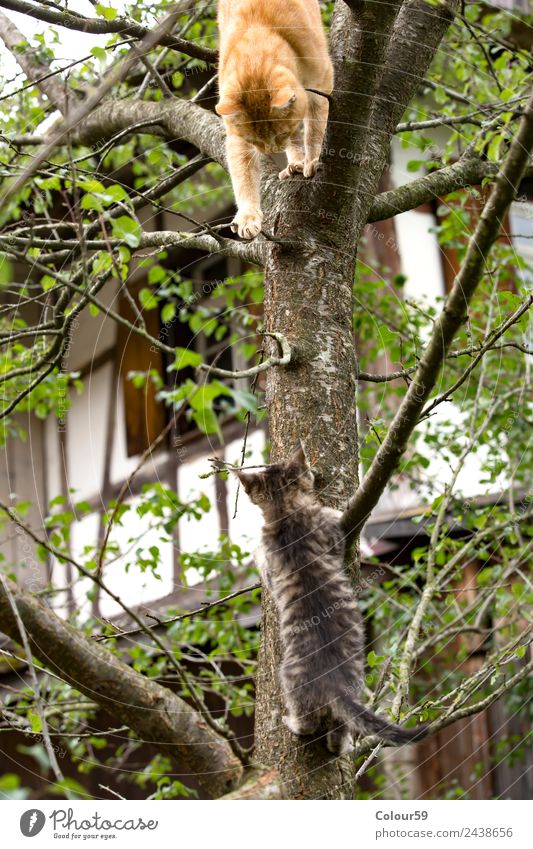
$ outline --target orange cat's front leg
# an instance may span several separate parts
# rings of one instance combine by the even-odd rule
[[[309,93],[309,110],[304,122],[305,163],[303,172],[305,177],[313,177],[317,171],[325,132],[328,118],[329,108],[329,102],[325,97]]]
[[[240,237],[246,239],[254,239],[261,230],[263,215],[260,204],[260,172],[259,153],[254,147],[246,142],[237,135],[230,132],[227,136],[226,150],[229,170],[237,206],[237,213],[231,225],[233,232],[237,232]]]
[[[296,174],[304,174],[305,157],[300,138],[300,133],[291,138],[285,151],[287,158],[287,167],[279,173],[279,179],[284,180]]]

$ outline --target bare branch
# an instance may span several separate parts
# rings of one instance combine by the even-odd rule
[[[417,371],[418,366],[415,365],[393,372],[380,374],[360,371],[357,376],[358,381],[362,382],[383,383],[405,378]]]
[[[64,777],[59,767],[54,749],[51,741],[38,679],[33,661],[27,632],[10,585],[10,581],[0,572],[0,583],[4,594],[7,599],[19,633],[21,642],[24,649],[32,683],[36,706],[41,725],[41,731],[46,751],[48,755],[51,768],[58,782],[62,782]]]
[[[221,606],[236,598],[261,588],[261,583],[256,583],[242,588],[214,601],[202,604],[202,606],[179,615],[165,619],[164,618],[146,626],[151,629],[160,627],[164,627],[171,624],[201,615],[205,615],[208,611],[216,607]],[[119,637],[132,636],[143,632],[138,628],[126,630],[114,626],[117,630],[111,634],[102,634],[94,635],[93,638],[96,642],[102,642]]]
[[[466,256],[443,309],[435,324],[430,341],[422,357],[415,376],[363,482],[349,503],[343,515],[343,523],[349,544],[353,543],[358,533],[382,494],[393,474],[433,387],[453,339],[465,319],[467,309],[483,274],[488,254],[499,234],[502,218],[515,196],[526,168],[533,145],[533,98],[532,94],[520,123],[519,129],[511,144],[502,168],[468,245]]]
[[[71,131],[72,144],[96,146],[96,151],[105,149],[108,142],[117,137],[122,137],[141,129],[148,133],[160,136],[168,141],[187,140],[201,151],[208,159],[218,162],[223,168],[227,167],[225,155],[225,136],[221,120],[213,113],[192,102],[176,98],[171,101],[155,102],[129,99],[119,100],[109,99],[93,110]],[[55,139],[54,129],[45,137],[20,136],[11,141],[19,145],[49,144],[52,148],[61,144],[61,139]]]
[[[286,366],[290,364],[291,360],[291,348],[287,340],[283,334],[274,332],[265,332],[260,335],[268,336],[276,340],[279,346],[281,357],[272,356],[263,362],[257,365],[241,371],[231,371],[219,368],[203,363],[198,368],[206,373],[210,376],[214,376],[231,379],[237,379],[253,377],[275,366]]]
[[[494,341],[499,338],[528,311],[533,304],[533,295],[530,295],[522,305],[497,328],[490,334],[488,339],[480,348],[478,352],[468,367],[452,386],[432,401],[421,414],[420,419],[428,417],[435,408],[452,396],[455,391],[464,383],[477,366],[487,351],[493,348]]]
[[[0,0],[0,6],[10,10],[26,14],[36,19],[72,30],[94,34],[111,34],[115,33],[133,37],[140,40],[145,38],[150,32],[147,28],[131,19],[123,17],[118,17],[111,21],[103,19],[91,19],[67,10],[61,11],[36,5],[25,0]],[[215,64],[217,57],[217,51],[174,36],[162,30],[154,43],[169,47],[193,58],[199,59],[211,64]],[[184,12],[179,3],[178,8],[171,14],[176,17]]]
[[[70,98],[67,85],[61,79],[50,75],[49,69],[36,59],[36,54],[30,47],[25,36],[5,14],[0,11],[0,37],[6,46],[11,52],[26,76],[28,81],[36,85],[43,94],[47,97],[51,104],[63,113],[67,110]]]
[[[502,164],[483,161],[476,157],[468,158],[461,158],[458,162],[431,173],[395,189],[378,194],[372,205],[368,219],[369,223],[386,219],[440,198],[460,189],[478,185],[484,178],[491,178],[495,179],[501,170]],[[533,175],[533,168],[526,168],[525,176]]]
[[[423,85],[430,88],[432,90],[442,89],[450,99],[455,100],[463,104],[471,105],[471,99],[451,88],[442,85],[440,81],[435,81],[428,78],[423,79]],[[457,9],[455,12],[457,16]]]
[[[477,366],[484,355],[489,351],[500,351],[511,347],[527,355],[533,355],[533,349],[517,342],[506,342],[498,345],[494,343],[512,326],[519,321],[523,314],[528,311],[533,303],[533,296],[529,296],[526,301],[496,328],[491,332],[484,343],[456,351],[452,351],[447,354],[447,359],[455,359],[466,356],[475,357],[463,375],[456,384],[436,399],[422,415],[427,416],[432,409],[451,395]],[[362,382],[383,383],[407,378],[416,372],[418,365],[414,365],[392,372],[380,374],[360,371],[357,379]]]
[[[527,663],[512,676],[503,682],[486,697],[463,708],[459,708],[440,720],[437,720],[432,726],[433,731],[435,732],[463,718],[474,715],[486,709],[507,692],[514,688],[516,684],[528,677],[533,669],[533,659]]]
[[[395,131],[397,134],[405,132],[409,132],[423,130],[443,126],[447,127],[465,124],[470,124],[482,126],[482,119],[474,116],[480,116],[481,110],[477,110],[466,115],[461,115],[453,117],[447,115],[437,118],[415,121],[408,121],[398,124]]]
[[[264,251],[265,241],[242,242],[232,239],[207,234],[183,233],[170,231],[143,232],[138,248],[181,246],[211,253],[215,253],[225,256],[231,256],[241,259],[245,262],[249,262],[260,265],[264,263]]]
[[[244,242],[208,233],[202,233],[171,231],[142,232],[136,251],[150,248],[183,247],[204,252],[239,258],[245,262],[262,265],[264,261],[263,253],[265,245],[264,241]],[[52,244],[54,249],[50,254],[44,254],[40,257],[41,263],[72,260],[80,245],[80,239],[55,239]],[[51,247],[51,238],[25,237],[13,233],[0,238],[1,249],[8,254],[15,247],[27,249],[32,247],[41,248]],[[128,243],[121,239],[111,239],[106,240],[88,239],[83,242],[84,249],[91,251],[101,251],[107,248],[117,248]]]

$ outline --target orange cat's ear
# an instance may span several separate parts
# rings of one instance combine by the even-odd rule
[[[229,117],[238,114],[238,109],[236,103],[232,100],[228,98],[223,98],[215,105],[215,110],[218,115],[224,117]]]
[[[274,109],[278,109],[282,110],[287,108],[295,102],[296,96],[294,89],[289,86],[285,86],[282,88],[277,90],[272,93],[271,106]]]

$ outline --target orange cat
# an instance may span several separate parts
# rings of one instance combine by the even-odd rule
[[[333,71],[321,18],[318,0],[219,0],[218,22],[220,31],[219,100],[215,111],[224,119],[227,137],[227,158],[238,211],[231,228],[243,238],[252,239],[260,233],[263,217],[260,201],[260,153],[272,154],[286,150],[288,165],[279,175],[282,180],[297,172],[311,178],[317,170],[328,114],[328,99],[305,90],[310,88],[330,94],[333,86]],[[300,139],[302,122],[305,126],[303,147]]]

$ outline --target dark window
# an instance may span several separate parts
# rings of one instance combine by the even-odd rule
[[[172,357],[162,353],[126,328],[119,326],[118,348],[125,409],[126,440],[128,456],[140,454],[148,448],[161,432],[169,420],[169,411],[165,404],[156,400],[157,391],[152,381],[148,380],[142,388],[137,388],[128,376],[132,372],[147,372],[154,369],[161,376],[167,389],[172,389],[189,379],[195,379],[194,369],[189,367],[177,372],[167,370]],[[204,307],[216,308],[216,286],[230,276],[239,274],[242,270],[241,264],[231,259],[210,256],[195,262],[192,269],[193,297],[189,303],[177,303],[175,317],[162,328],[160,310],[141,310],[149,334],[160,339],[171,347],[190,349],[200,354],[205,362],[227,370],[235,369],[230,341],[230,328],[222,338],[199,331],[195,333],[189,325],[188,317],[196,309]],[[132,323],[139,320],[128,297],[120,296],[120,314]],[[179,420],[178,431],[182,434],[192,434],[199,429],[194,421],[183,415]],[[138,293],[147,284],[144,280],[128,288],[139,309]],[[220,314],[212,313],[220,321],[224,319],[222,304]],[[221,407],[215,403],[215,409]]]

